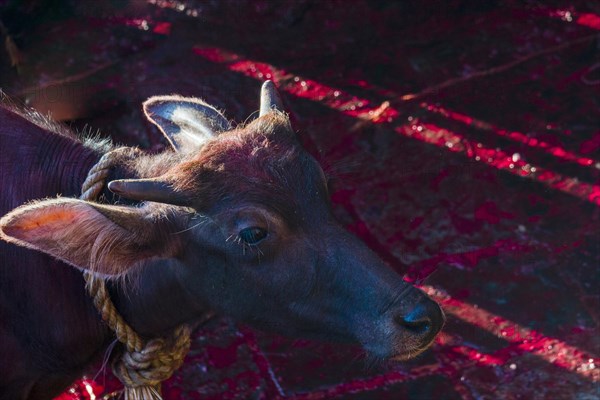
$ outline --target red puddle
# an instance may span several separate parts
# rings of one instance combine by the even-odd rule
[[[587,13],[583,13],[578,16],[577,15],[576,23],[593,29],[600,30],[600,16],[599,16],[595,14]]]
[[[497,224],[500,220],[505,219],[510,219],[514,217],[514,214],[499,209],[496,203],[491,201],[487,201],[483,203],[475,210],[474,215],[475,219],[482,220],[492,224]]]
[[[55,400],[95,400],[101,396],[105,392],[105,387],[99,384],[93,380],[84,378],[80,380],[75,383],[64,393],[54,399]]]
[[[152,28],[153,32],[159,34],[164,35],[168,35],[172,32],[171,31],[172,24],[168,22],[159,22]]]
[[[212,346],[206,346],[205,350],[208,356],[211,360],[215,368],[225,368],[229,367],[234,364],[237,360],[237,348],[230,346],[223,348]]]

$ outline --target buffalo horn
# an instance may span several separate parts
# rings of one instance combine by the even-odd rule
[[[187,205],[187,199],[179,192],[175,191],[171,185],[163,181],[154,179],[127,179],[123,180],[117,180],[109,182],[108,186],[109,190],[118,195],[128,199],[142,201],[150,201],[168,204],[184,206]]]
[[[260,108],[260,112],[259,117],[264,115],[271,111],[271,110],[275,110],[283,112],[283,105],[279,94],[273,82],[268,80],[263,83],[261,90]]]

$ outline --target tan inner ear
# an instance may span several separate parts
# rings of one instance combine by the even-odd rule
[[[73,210],[61,209],[63,210],[57,210],[51,214],[37,213],[34,211],[29,214],[27,218],[20,219],[16,218],[8,221],[6,225],[2,224],[2,229],[10,236],[18,236],[20,231],[29,231],[35,229],[43,229],[52,230],[52,227],[56,225],[62,225],[72,223],[77,219],[78,213]]]

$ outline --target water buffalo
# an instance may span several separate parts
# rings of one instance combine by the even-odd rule
[[[342,228],[332,217],[325,175],[317,162],[300,146],[272,82],[263,84],[259,117],[246,125],[233,128],[218,110],[198,99],[173,96],[153,97],[144,103],[145,114],[163,132],[173,148],[159,154],[143,154],[123,161],[112,169],[98,202],[77,199],[88,171],[112,145],[96,139],[80,139],[64,127],[30,111],[24,111],[5,103],[0,108],[1,237],[0,248],[0,399],[48,399],[59,393],[103,353],[115,336],[102,321],[84,289],[83,269],[106,279],[113,300],[122,316],[143,337],[152,338],[213,311],[253,325],[289,335],[360,343],[368,353],[381,358],[407,359],[428,348],[445,321],[440,307],[419,290],[406,283],[359,240]]]

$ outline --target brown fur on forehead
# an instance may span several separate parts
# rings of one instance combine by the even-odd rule
[[[245,164],[253,163],[268,164],[275,162],[283,163],[298,152],[299,146],[286,114],[277,111],[273,111],[268,114],[254,121],[246,126],[220,135],[218,139],[207,144],[206,148],[200,153],[198,158],[209,168],[213,169],[226,168],[240,163]]]
[[[180,164],[169,172],[173,183],[179,190],[189,193],[192,198],[205,205],[212,204],[233,193],[246,195],[250,197],[267,197],[270,203],[277,203],[277,197],[288,197],[279,199],[281,203],[293,201],[285,193],[291,182],[292,176],[298,172],[293,166],[302,154],[302,150],[291,128],[288,117],[284,113],[273,111],[244,127],[223,133],[208,143],[191,159]]]

